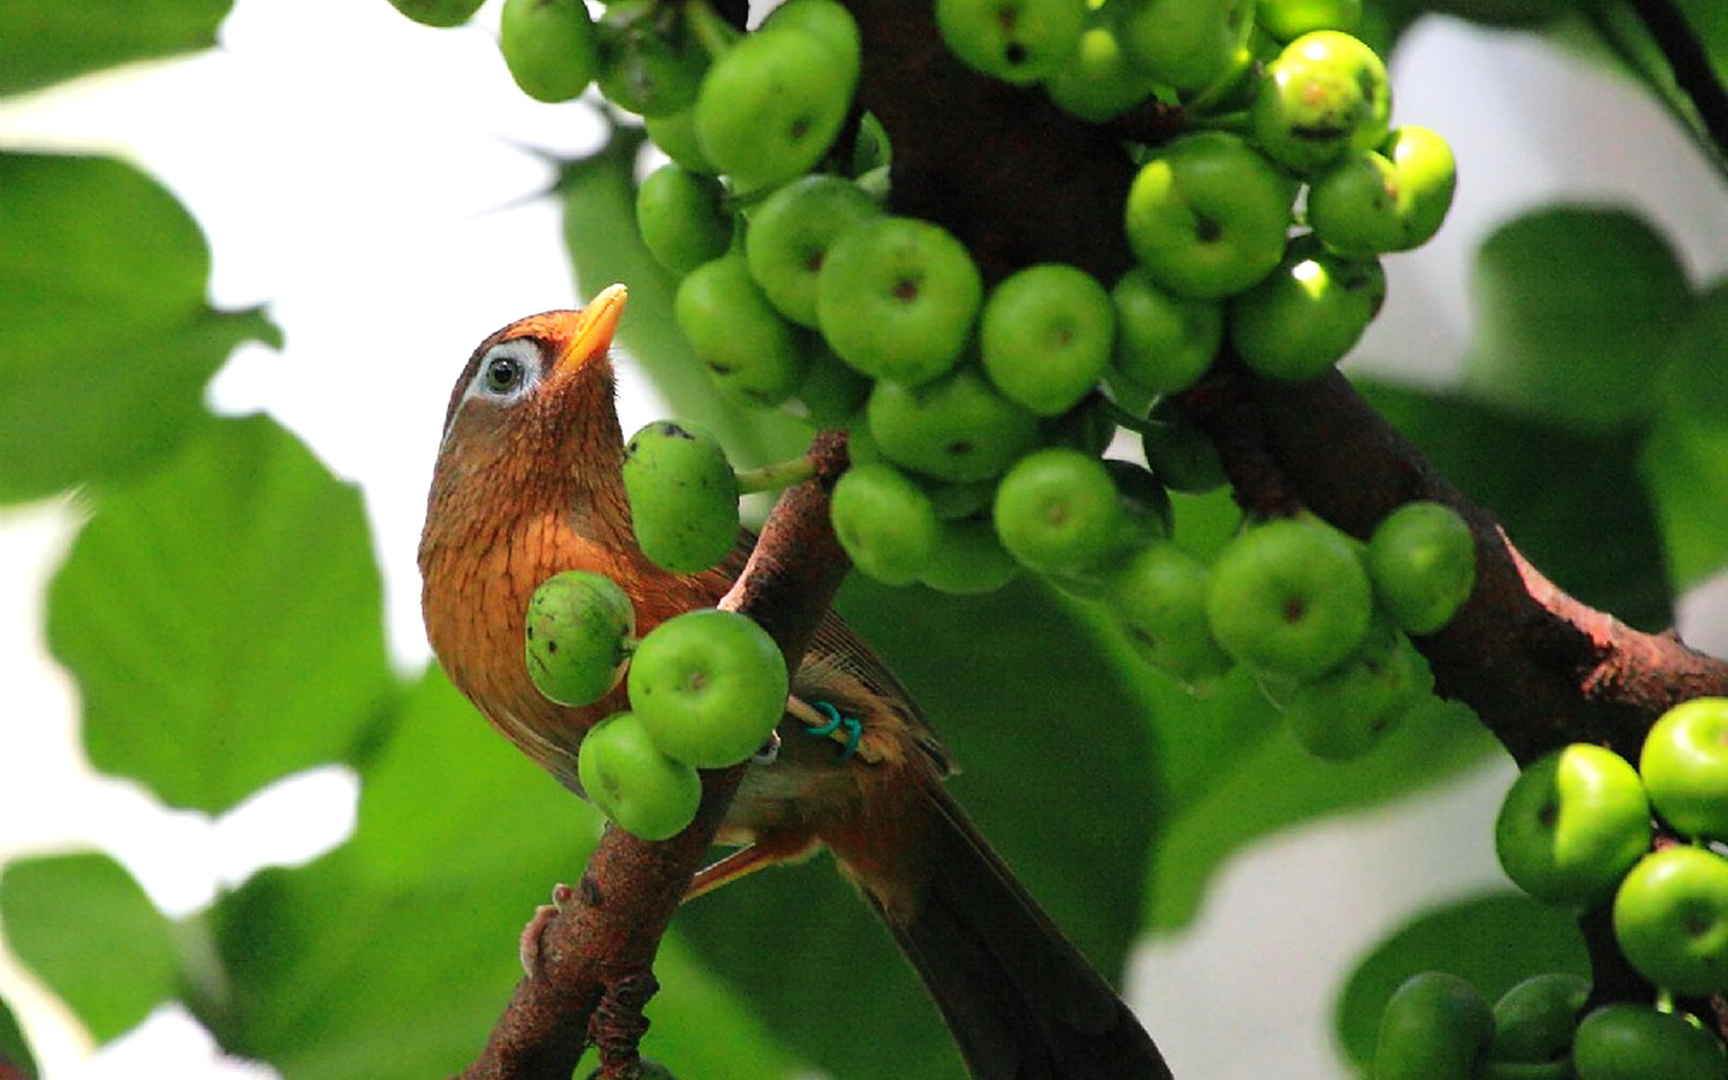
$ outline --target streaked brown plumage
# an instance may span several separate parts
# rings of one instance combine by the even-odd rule
[[[804,735],[802,720],[787,715],[779,760],[749,768],[721,831],[721,842],[752,846],[697,878],[698,893],[760,866],[801,857],[824,845],[888,925],[934,995],[974,1076],[990,1080],[1128,1080],[1169,1075],[1150,1040],[1104,981],[1050,923],[943,790],[950,759],[898,681],[844,623],[829,613],[793,681],[793,711],[810,715],[802,703],[822,700],[863,721],[858,754],[842,762],[836,743]],[[582,311],[552,311],[522,319],[489,336],[474,352],[452,390],[419,554],[426,626],[434,649],[452,680],[498,730],[577,793],[576,752],[585,730],[625,704],[622,686],[593,706],[569,709],[542,698],[527,676],[521,637],[526,604],[539,581],[568,568],[603,573],[617,581],[636,607],[638,635],[681,611],[716,603],[743,561],[693,575],[677,575],[653,565],[636,549],[619,471],[624,451],[607,351],[625,298],[615,285]]]

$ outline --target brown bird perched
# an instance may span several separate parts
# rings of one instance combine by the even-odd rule
[[[823,845],[882,918],[935,999],[973,1076],[990,1080],[1137,1080],[1171,1075],[1150,1039],[1107,983],[1060,933],[945,792],[950,758],[899,682],[836,615],[827,614],[795,676],[777,758],[750,765],[722,826],[718,841],[743,848],[697,876],[691,896],[769,864],[805,857]],[[635,605],[638,636],[677,613],[717,603],[743,562],[686,576],[660,569],[637,550],[620,472],[625,447],[614,405],[614,377],[608,350],[626,300],[624,287],[613,285],[584,309],[551,311],[518,320],[486,338],[469,358],[450,395],[419,554],[425,622],[433,648],[453,682],[500,732],[578,794],[577,749],[588,728],[625,705],[622,686],[589,708],[562,707],[539,695],[524,664],[523,627],[528,598],[543,579],[569,569],[597,572],[615,579]],[[807,733],[821,719],[812,702],[827,703],[862,726],[855,754]]]

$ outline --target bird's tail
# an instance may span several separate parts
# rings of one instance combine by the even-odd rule
[[[872,885],[870,873],[851,873],[924,981],[955,1038],[971,1075],[978,1080],[1168,1080],[1172,1075],[1153,1042],[1125,1004],[1035,902],[939,784],[920,784],[923,865],[915,896],[890,899]],[[848,852],[835,847],[844,867]]]

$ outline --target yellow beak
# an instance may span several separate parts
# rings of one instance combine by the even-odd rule
[[[554,371],[562,373],[581,369],[590,361],[604,355],[611,344],[628,297],[627,288],[622,284],[613,284],[602,290],[588,305],[575,315],[575,325],[555,363]]]

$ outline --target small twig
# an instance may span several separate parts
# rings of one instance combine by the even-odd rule
[[[653,991],[652,962],[660,940],[729,805],[744,767],[703,772],[704,795],[694,823],[668,842],[648,843],[608,826],[570,901],[545,923],[534,977],[521,980],[480,1057],[461,1074],[467,1080],[568,1080],[587,1044],[598,1041],[610,1062],[627,1064],[646,1025],[640,1011]],[[786,492],[771,514],[745,568],[718,606],[754,617],[779,644],[790,669],[795,669],[850,564],[829,528],[828,491],[847,463],[844,433],[823,432],[810,447],[814,479]]]

